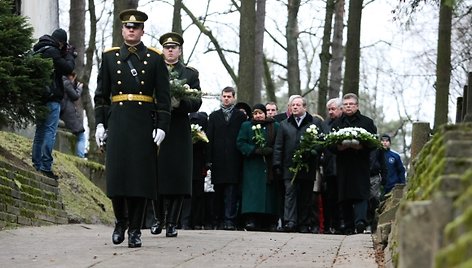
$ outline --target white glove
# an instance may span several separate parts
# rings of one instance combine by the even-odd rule
[[[180,100],[174,97],[171,97],[171,104],[172,108],[178,108],[180,105]]]
[[[157,146],[160,146],[161,142],[164,140],[165,136],[165,132],[161,129],[154,129],[152,133],[152,136]]]
[[[102,123],[99,123],[96,128],[95,135],[96,142],[98,147],[100,147],[102,146],[102,142],[105,136],[105,131],[104,127]]]

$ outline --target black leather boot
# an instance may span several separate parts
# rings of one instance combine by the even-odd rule
[[[152,204],[154,212],[154,220],[152,225],[151,226],[150,230],[151,234],[156,235],[160,234],[162,231],[164,224],[165,215],[164,204],[164,199],[160,197],[159,196],[158,200],[152,200]]]
[[[178,233],[176,229],[183,202],[183,197],[174,197],[170,199],[168,215],[168,222],[166,230],[166,237],[177,237]]]
[[[125,237],[125,232],[128,227],[128,220],[127,213],[126,200],[123,198],[112,198],[112,204],[116,220],[115,225],[115,227],[112,236],[112,241],[114,245],[120,244],[124,241]]]
[[[146,198],[128,198],[128,207],[130,219],[128,234],[128,247],[131,248],[141,247],[142,243],[141,238],[141,227],[143,222],[146,205]]]

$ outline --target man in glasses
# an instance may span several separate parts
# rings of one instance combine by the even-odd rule
[[[358,233],[363,233],[367,225],[367,218],[368,200],[370,196],[370,152],[375,148],[368,144],[361,144],[339,145],[336,152],[336,169],[338,181],[338,199],[341,210],[340,228],[343,233],[347,234],[351,234],[354,230]],[[336,130],[349,127],[355,127],[362,128],[372,134],[377,134],[377,128],[372,119],[362,114],[359,109],[358,96],[352,93],[348,93],[342,97],[342,110],[343,114],[332,123],[331,128]]]
[[[132,9],[121,11],[123,44],[119,47],[112,48],[104,51],[97,80],[97,87],[95,92],[96,142],[99,147],[104,147],[106,140],[106,168],[107,196],[111,199],[116,220],[115,228],[112,235],[112,242],[120,245],[124,240],[125,232],[128,228],[128,244],[130,248],[141,247],[141,228],[147,199],[157,199],[157,156],[160,144],[168,132],[170,120],[170,108],[169,75],[161,52],[156,49],[146,47],[141,41],[144,31],[144,23],[148,17],[145,13]]]
[[[166,65],[172,80],[180,80],[177,82],[173,82],[171,86],[171,101],[172,108],[169,134],[161,146],[158,162],[158,199],[153,201],[155,217],[153,225],[151,227],[151,233],[156,235],[162,232],[164,221],[164,217],[166,214],[166,237],[176,237],[178,233],[176,229],[179,222],[179,217],[182,209],[184,198],[192,196],[192,170],[193,164],[192,141],[190,127],[189,113],[197,112],[202,105],[202,101],[200,97],[173,96],[172,92],[175,92],[172,88],[175,84],[183,85],[187,84],[190,89],[200,90],[199,74],[197,70],[182,63],[180,59],[182,52],[182,47],[184,40],[180,34],[174,32],[170,32],[161,36],[159,40],[163,48],[163,54]],[[189,213],[191,213],[188,202],[185,211],[187,212],[182,223],[183,229],[189,229],[191,225]],[[195,186],[203,188],[203,183]]]

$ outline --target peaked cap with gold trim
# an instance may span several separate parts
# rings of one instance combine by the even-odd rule
[[[134,24],[144,24],[144,23],[148,18],[147,14],[141,11],[139,11],[135,9],[128,9],[120,12],[119,18],[121,19],[122,24],[126,24],[128,26],[134,26]],[[133,25],[128,25],[131,24]]]
[[[184,39],[183,38],[180,34],[174,32],[170,32],[163,34],[159,39],[160,44],[163,46],[164,46],[168,44],[174,44],[180,46],[184,43]]]

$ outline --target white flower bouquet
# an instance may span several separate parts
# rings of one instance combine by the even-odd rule
[[[191,124],[191,129],[192,143],[197,143],[195,142],[202,141],[208,143],[209,141],[209,140],[206,134],[202,129],[202,127],[198,124]]]
[[[380,147],[380,142],[377,136],[367,131],[363,128],[357,127],[346,127],[348,128],[343,128],[336,131],[330,133],[325,136],[325,142],[324,142],[326,146],[333,145],[341,145],[350,146],[354,145],[354,146],[358,145],[362,143],[375,147]]]

